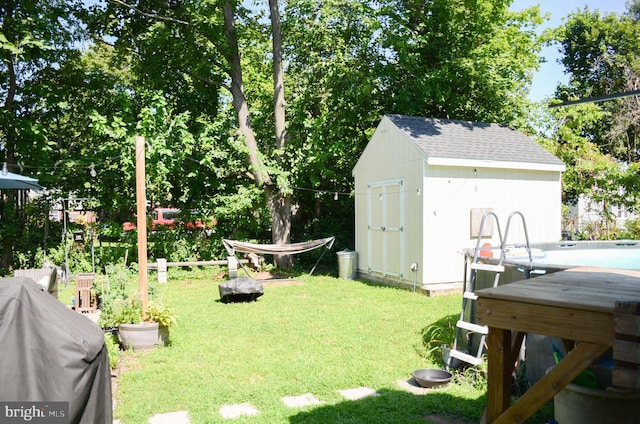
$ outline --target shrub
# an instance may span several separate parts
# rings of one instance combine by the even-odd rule
[[[150,301],[147,307],[146,313],[147,317],[147,321],[152,322],[156,322],[160,324],[161,327],[170,328],[176,324],[177,320],[170,310],[159,302],[157,301]]]
[[[121,324],[134,324],[142,322],[142,304],[140,300],[134,297],[120,298],[110,297],[105,302],[98,321],[98,325],[104,329],[111,329],[116,328]]]
[[[448,322],[439,322],[422,329],[421,334],[425,351],[425,356],[437,361],[441,359],[441,347],[444,345],[449,347],[453,346],[456,334],[456,327],[452,324],[454,323],[446,321]]]
[[[626,238],[633,239],[640,239],[640,219],[633,219],[635,220],[631,220],[627,221],[626,225],[627,231]]]

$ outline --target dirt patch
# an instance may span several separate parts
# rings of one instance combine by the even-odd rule
[[[291,286],[301,285],[305,284],[301,281],[290,278],[272,273],[268,271],[254,271],[252,277],[253,279],[262,283],[264,287],[272,287]]]
[[[272,287],[291,286],[296,286],[303,285],[305,284],[301,281],[295,280],[288,280],[264,281],[264,280],[260,282],[262,282],[263,286],[268,288]]]
[[[132,370],[141,369],[140,365],[135,356],[130,352],[122,351],[117,365],[114,369],[111,369],[111,379],[112,401],[114,410],[117,402],[117,395],[119,384],[119,380],[121,375],[127,371]]]
[[[259,280],[265,282],[262,280],[276,280],[288,278],[286,277],[271,273],[272,272],[266,271],[253,271],[252,274],[252,278],[256,280]]]

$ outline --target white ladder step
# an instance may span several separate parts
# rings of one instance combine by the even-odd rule
[[[482,362],[482,358],[478,358],[468,354],[461,352],[457,350],[451,350],[449,354],[450,354],[450,357],[458,359],[471,364],[475,366],[481,364]]]
[[[463,298],[476,301],[478,297],[477,296],[474,292],[470,292],[466,291],[463,294]]]
[[[486,264],[477,262],[473,262],[469,265],[471,269],[488,271],[499,272],[504,272],[504,266],[500,265]]]
[[[477,333],[484,334],[484,335],[488,334],[488,326],[480,325],[468,322],[462,320],[458,320],[456,324],[457,328],[461,328]]]

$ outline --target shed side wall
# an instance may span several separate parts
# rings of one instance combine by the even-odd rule
[[[421,277],[411,272],[411,263],[419,262],[422,255],[422,211],[422,191],[424,154],[400,131],[387,119],[387,118],[383,118],[354,169],[355,189],[356,244],[355,248],[358,253],[358,271],[369,273],[371,268],[380,269],[380,264],[370,263],[371,258],[382,258],[385,254],[380,243],[372,243],[368,226],[370,215],[378,216],[378,212],[368,209],[381,207],[381,203],[378,199],[379,192],[370,188],[386,181],[402,180],[402,195],[398,193],[384,198],[401,204],[387,205],[385,210],[387,214],[403,214],[404,216],[386,216],[387,222],[394,223],[402,222],[402,235],[392,236],[393,243],[402,242],[400,263],[401,269],[389,268],[394,274],[401,274],[404,279],[421,283]],[[392,252],[386,252],[387,256],[396,259]],[[372,192],[376,198],[370,198]],[[398,279],[397,275],[389,278]]]
[[[559,172],[513,170],[503,169],[431,166],[425,165],[424,191],[425,195],[424,222],[424,245],[425,283],[455,282],[463,280],[463,260],[462,249],[476,247],[477,238],[471,236],[471,208],[492,209],[498,216],[503,235],[510,214],[514,211],[520,211],[524,215],[530,243],[559,240],[561,235],[561,184]],[[507,237],[508,244],[525,243],[525,236],[522,221],[517,215],[512,220]],[[498,231],[494,225],[494,235],[481,242],[499,245]]]

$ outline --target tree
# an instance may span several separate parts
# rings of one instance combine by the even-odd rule
[[[570,153],[567,163],[573,165],[564,176],[565,194],[572,199],[579,193],[585,193],[594,200],[610,205],[616,203],[632,209],[637,208],[640,195],[640,178],[637,172],[640,155],[638,140],[640,128],[637,123],[637,118],[640,114],[640,104],[636,96],[589,105],[589,109],[581,109],[553,112],[563,117],[553,137],[573,146],[575,153]],[[572,100],[639,89],[640,61],[640,23],[638,19],[638,1],[629,3],[627,14],[602,14],[587,8],[577,11],[569,16],[566,24],[556,30],[556,37],[563,55],[561,61],[570,77],[569,83],[560,85],[556,90],[556,97],[565,100]]]
[[[233,160],[221,182],[228,191],[214,194],[218,212],[244,211],[261,222],[264,208],[268,211],[273,243],[285,243],[290,239],[291,205],[294,200],[299,209],[317,217],[324,192],[345,200],[345,210],[353,210],[345,194],[351,192],[351,170],[383,113],[398,112],[448,118],[482,120],[517,125],[523,122],[524,95],[533,69],[537,64],[536,52],[540,42],[529,28],[539,20],[538,8],[519,13],[507,12],[507,2],[482,2],[469,6],[462,2],[330,1],[289,0],[284,6],[281,31],[278,2],[269,2],[269,22],[266,26],[258,7],[248,11],[233,0],[168,2],[111,0],[105,8],[94,7],[96,19],[88,28],[114,38],[114,46],[134,75],[130,91],[162,92],[170,107],[178,113],[189,110],[189,131],[196,132],[228,120],[228,112],[232,109],[237,133],[228,136],[225,156],[237,158],[239,153],[247,159],[244,165]],[[252,200],[260,191],[264,207],[255,207]],[[203,159],[201,163],[214,164],[216,159]],[[244,209],[232,204],[232,199],[243,205]],[[296,186],[310,188],[304,194]],[[233,197],[233,188],[243,195]]]
[[[65,104],[60,99],[64,92],[62,87],[56,85],[56,81],[61,73],[60,64],[77,59],[77,53],[72,46],[84,37],[78,19],[82,2],[78,0],[70,1],[55,0],[44,2],[27,0],[15,1],[9,0],[0,5],[0,79],[0,140],[4,162],[10,170],[17,170],[21,163],[35,167],[41,166],[49,159],[48,152],[55,139],[49,138],[49,129],[57,123],[47,124],[46,116],[60,117],[55,112]],[[13,220],[19,218],[15,209],[17,199],[15,192],[9,192],[5,198],[2,225],[2,238],[3,250],[1,262],[2,267],[11,267],[13,263],[13,244],[20,236],[21,226]],[[39,176],[43,184],[49,183],[45,173]]]
[[[640,70],[640,23],[629,13],[623,15],[611,14],[601,15],[597,10],[593,11],[586,8],[570,15],[566,24],[558,29],[556,36],[560,43],[561,61],[570,77],[569,84],[557,87],[556,97],[564,100],[595,96],[620,92],[633,88]],[[627,101],[610,101],[602,103],[601,107],[610,112],[601,121],[586,129],[603,151],[623,161],[636,162],[640,157],[640,152],[636,144],[636,132],[628,119],[632,100]]]
[[[295,222],[297,232],[312,236],[336,235],[339,246],[353,248],[353,231],[354,215],[351,170],[369,140],[382,114],[383,80],[378,73],[383,56],[378,37],[380,26],[374,2],[352,1],[287,1],[283,14],[283,31],[288,80],[288,130],[290,137],[287,152],[291,165],[291,178],[297,210]]]
[[[290,155],[294,161],[292,179],[294,186],[308,189],[294,191],[295,204],[299,206],[297,214],[309,220],[306,229],[311,232],[321,230],[328,216],[339,218],[324,228],[344,234],[345,247],[353,247],[352,169],[384,113],[400,113],[433,117],[487,121],[522,127],[526,125],[526,93],[533,71],[537,66],[541,40],[532,30],[542,21],[538,7],[515,13],[506,10],[506,2],[478,2],[471,5],[457,1],[440,2],[370,1],[324,1],[296,0],[285,3],[283,32],[287,60]]]
[[[604,112],[597,105],[589,104],[556,109],[553,111],[555,119],[559,123],[553,136],[554,140],[549,142],[547,147],[568,166],[563,178],[564,203],[575,203],[579,195],[586,195],[597,202],[605,200],[614,202],[620,199],[619,182],[621,175],[621,168],[615,159],[601,152],[597,145],[584,135],[584,129],[603,118]]]
[[[237,20],[246,18],[246,11],[232,0],[226,0],[221,2],[187,2],[179,4],[168,4],[160,2],[130,3],[112,1],[103,17],[116,16],[116,21],[98,21],[98,28],[117,37],[116,48],[126,48],[125,54],[132,50],[137,52],[135,69],[139,80],[152,89],[163,89],[174,100],[178,110],[182,108],[214,116],[219,112],[213,107],[204,107],[194,110],[194,104],[182,100],[178,93],[198,91],[196,84],[204,84],[208,90],[216,92],[219,87],[227,88],[237,120],[238,134],[244,143],[248,162],[247,173],[256,187],[264,190],[265,202],[271,216],[272,242],[278,244],[290,242],[291,202],[285,178],[273,178],[285,168],[282,153],[287,141],[284,108],[284,91],[279,11],[277,1],[270,1],[270,10],[273,47],[273,84],[274,88],[272,146],[266,146],[266,142],[259,143],[250,118],[250,108],[245,89]],[[291,260],[287,256],[279,258],[280,265],[289,265]],[[170,78],[157,78],[170,73]],[[251,32],[250,26],[240,28]]]
[[[530,84],[533,71],[538,67],[541,44],[533,29],[542,22],[538,8],[531,8],[518,13],[506,9],[511,2],[486,0],[470,2],[456,0],[436,2],[422,1],[390,0],[382,2],[381,14],[382,30],[381,40],[386,59],[382,63],[386,89],[386,108],[408,114],[514,125],[523,125],[527,91]]]

